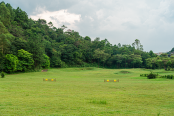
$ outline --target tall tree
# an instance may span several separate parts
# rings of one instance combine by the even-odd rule
[[[37,69],[41,68],[42,63],[43,61],[43,57],[44,51],[43,46],[44,46],[41,39],[43,38],[39,35],[34,35],[30,37],[28,43],[28,49],[31,54],[33,54],[34,63],[35,67],[35,69]]]
[[[146,67],[151,68],[152,66],[152,59],[151,58],[147,58],[146,61]]]
[[[161,53],[162,58],[163,66],[164,64],[164,69],[167,70],[167,62],[169,61],[168,54],[167,53],[163,53],[162,55]]]
[[[6,7],[5,3],[2,2],[0,5],[0,20],[4,25],[4,26],[8,27],[10,24],[10,19],[11,17],[9,9]]]
[[[174,60],[174,56],[171,56],[170,59],[171,61],[172,69],[173,71]]]
[[[161,57],[157,56],[159,57],[156,57],[156,62],[159,68],[160,69],[161,69],[162,63]]]
[[[7,52],[7,48],[10,46],[11,42],[11,41],[14,37],[14,36],[10,34],[1,21],[0,22],[0,46],[2,54],[6,53]]]
[[[99,48],[95,50],[94,53],[94,58],[98,59],[98,69],[99,67],[99,60],[102,56],[104,53],[104,51],[99,49]]]
[[[103,52],[102,55],[101,59],[103,62],[103,67],[104,69],[104,64],[106,61],[110,56],[110,54],[106,53]]]
[[[32,54],[27,51],[26,51],[22,49],[20,50],[18,50],[18,57],[19,61],[18,66],[18,71],[31,71],[34,67],[33,68],[34,64],[34,61],[32,57]]]
[[[17,71],[17,65],[19,61],[18,60],[17,56],[16,56],[12,54],[6,54],[5,59],[5,72],[11,73]]]
[[[15,21],[21,26],[25,29],[27,29],[29,27],[28,22],[29,18],[28,20],[28,16],[26,12],[21,10],[19,7],[13,11],[15,11],[15,16],[14,21]]]

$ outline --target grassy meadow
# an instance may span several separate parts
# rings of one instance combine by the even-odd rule
[[[159,78],[155,79],[147,79],[147,77],[140,77],[140,74],[150,73],[150,70],[140,69],[113,69],[91,68],[63,68],[61,69],[50,69],[46,72],[37,72],[14,74],[8,75],[4,78],[0,78],[0,116],[28,116],[74,116],[78,115],[81,116],[147,116],[174,116],[174,80],[168,79]],[[157,72],[161,75],[168,75],[166,74],[174,75],[174,71],[164,71],[164,69],[159,70],[153,70],[153,72]],[[104,79],[119,79],[119,82],[104,82]],[[43,81],[43,78],[53,79],[56,78],[56,82],[49,82]]]

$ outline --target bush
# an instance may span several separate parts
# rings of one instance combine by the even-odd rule
[[[149,74],[140,74],[140,76],[145,77],[149,76],[147,75]]]
[[[7,54],[5,57],[5,70],[3,70],[7,73],[12,73],[16,71],[17,71],[17,66],[19,61],[17,57],[18,56],[16,56],[12,54]]]
[[[4,72],[1,72],[1,78],[4,78],[5,76]]]
[[[173,75],[167,75],[167,79],[173,79]]]
[[[42,68],[47,69],[50,67],[50,59],[49,61],[50,58],[45,54],[43,54],[43,58],[44,58],[42,62]]]
[[[168,65],[167,70],[170,71],[170,66],[169,67]]]
[[[154,74],[152,72],[146,77],[149,79],[154,79],[158,76],[155,74]]]
[[[162,75],[164,76],[159,76],[159,78],[162,78],[173,79],[174,77],[173,75]]]

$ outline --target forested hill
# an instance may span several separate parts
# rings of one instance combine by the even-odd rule
[[[43,19],[39,19],[36,21],[28,17],[27,13],[19,8],[15,9],[8,3],[1,2],[0,5],[0,56],[1,60],[0,69],[8,73],[19,72],[31,71],[43,68],[56,67],[60,67],[89,66],[97,66],[111,68],[118,68],[147,67],[151,66],[151,62],[146,63],[146,59],[151,58],[156,58],[156,55],[152,51],[148,52],[143,52],[143,47],[138,39],[128,45],[121,45],[120,43],[117,45],[113,45],[106,39],[101,41],[100,38],[96,38],[93,42],[89,36],[83,37],[76,31],[72,30],[64,31],[68,27],[64,26],[57,28],[50,22],[47,23],[47,21]]]

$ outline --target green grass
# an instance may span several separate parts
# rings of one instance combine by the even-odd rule
[[[156,115],[165,116],[174,116],[174,80],[161,78],[154,79],[150,79],[150,80],[145,77],[140,77],[140,74],[146,74],[151,72],[149,70],[137,69],[112,69],[90,68],[63,68],[61,69],[49,69],[48,72],[37,72],[16,74],[8,75],[4,78],[0,78],[0,115],[15,115],[24,116],[28,115],[32,116],[67,116],[71,115],[90,116],[120,116],[158,116]],[[153,70],[153,72],[157,72],[161,75],[174,74],[174,71],[166,71],[162,70]],[[52,78],[58,80],[55,82],[47,82],[43,81],[43,78]],[[119,79],[119,82],[104,82],[104,79]],[[124,72],[130,72],[128,73],[122,73]]]

